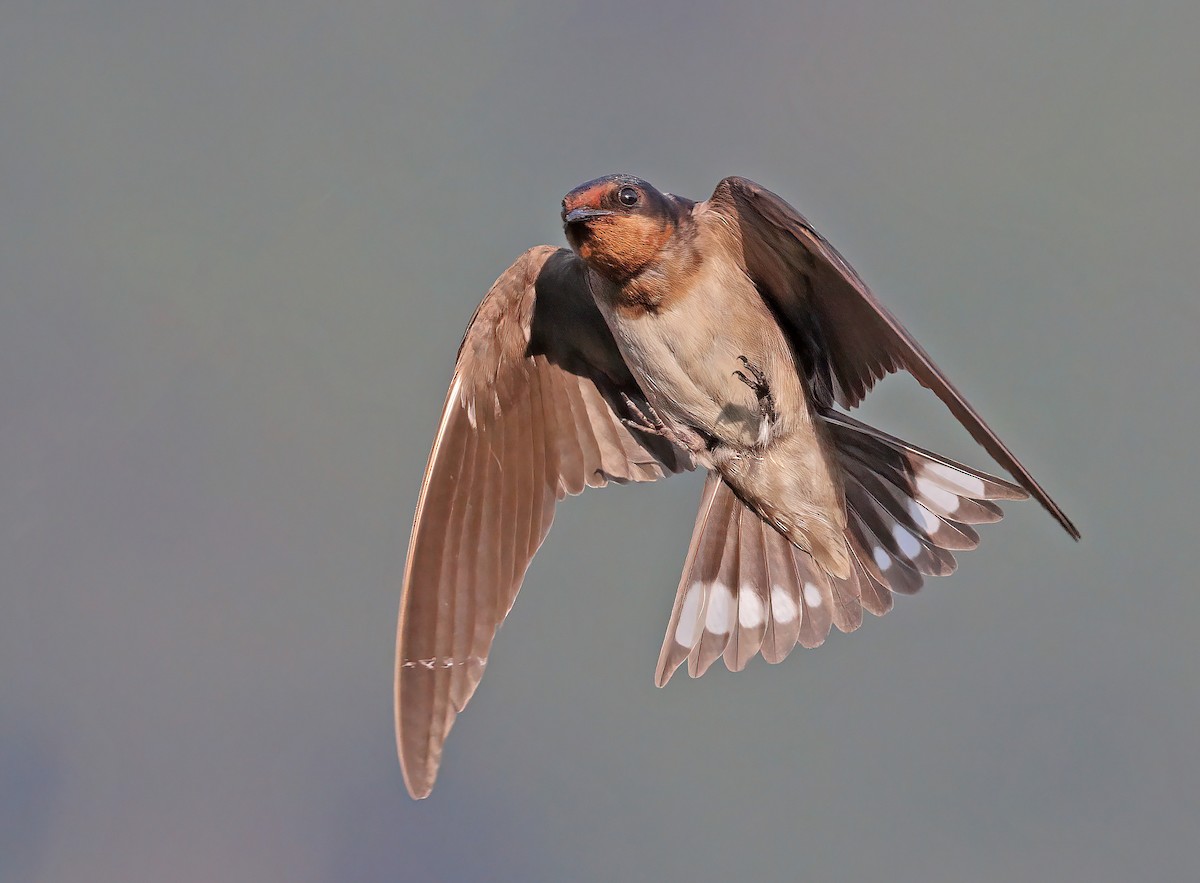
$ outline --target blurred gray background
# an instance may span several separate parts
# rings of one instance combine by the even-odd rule
[[[1196,585],[1200,178],[1200,6],[1193,2],[981,2],[669,3],[161,2],[6,0],[0,21],[0,879],[18,881],[753,880],[1194,880],[1200,878],[1200,596]],[[561,242],[557,202],[576,183],[614,170],[636,173],[669,190],[702,199],[725,174],[749,175],[793,202],[843,251],[1082,527],[1077,546],[1034,504],[1013,504],[956,573],[820,649],[655,690],[652,675],[692,523],[699,479],[589,493],[566,504],[497,643],[485,683],[451,737],[438,789],[422,804],[406,797],[393,748],[391,697],[394,620],[412,510],[461,331],[490,282],[528,245]],[[893,432],[986,467],[988,462],[927,392],[894,378],[873,396],[865,415]]]

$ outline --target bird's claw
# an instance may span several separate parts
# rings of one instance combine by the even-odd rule
[[[621,396],[624,405],[634,417],[621,417],[622,423],[631,428],[649,434],[671,439],[671,431],[661,419],[654,408],[648,402],[646,408],[651,412],[649,417],[630,396],[622,391]]]
[[[739,355],[738,359],[747,371],[737,370],[733,372],[736,377],[752,389],[758,399],[760,410],[764,419],[773,424],[777,418],[775,401],[765,374],[744,355]]]
[[[656,409],[647,401],[645,405],[645,411],[628,395],[622,391],[621,398],[626,408],[633,416],[619,418],[625,426],[643,433],[661,437],[678,447],[696,456],[704,446],[696,441],[685,438],[662,420]]]

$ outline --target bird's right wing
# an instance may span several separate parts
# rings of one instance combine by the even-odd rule
[[[733,177],[722,180],[704,207],[727,222],[739,241],[747,273],[780,315],[784,327],[816,362],[816,377],[833,388],[825,392],[847,408],[855,407],[878,379],[893,371],[905,369],[922,385],[933,391],[974,439],[1077,540],[1080,533],[1062,509],[1039,484],[907,330],[875,296],[849,264],[794,208],[775,194],[747,179]]]
[[[625,395],[645,410],[647,405],[591,297],[582,263],[569,251],[543,246],[526,251],[494,284],[468,325],[423,481],[410,540],[398,626],[395,693],[398,749],[407,787],[415,798],[427,796],[434,783],[445,737],[481,679],[495,633],[511,607],[531,559],[549,530],[556,500],[608,482],[649,481],[694,466],[689,455],[663,439],[625,426]]]

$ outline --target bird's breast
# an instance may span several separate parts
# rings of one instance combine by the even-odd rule
[[[652,404],[665,417],[702,431],[729,445],[750,448],[764,444],[762,411],[756,392],[735,373],[746,368],[738,357],[744,357],[766,376],[782,424],[809,417],[801,382],[785,336],[751,281],[737,267],[711,260],[702,266],[656,310],[630,310],[623,303],[618,290],[594,287],[595,298],[625,359]]]

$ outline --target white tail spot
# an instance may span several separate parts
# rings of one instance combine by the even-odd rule
[[[944,484],[961,491],[967,496],[977,498],[985,498],[986,490],[983,481],[978,478],[943,464],[929,462],[922,464],[921,471],[933,476]]]
[[[823,602],[823,597],[818,586],[810,582],[804,583],[803,592],[805,601],[810,608],[819,608]]]
[[[876,546],[873,550],[873,558],[878,568],[882,571],[885,571],[892,566],[892,559],[883,548]]]
[[[719,582],[715,582],[710,589],[705,624],[705,628],[710,632],[716,635],[728,634],[732,626],[734,598],[730,588]]]
[[[923,499],[950,515],[954,513],[960,506],[960,500],[957,495],[945,489],[930,479],[918,476],[916,480],[916,489]]]
[[[704,593],[704,584],[698,581],[691,584],[686,593],[675,632],[675,641],[681,645],[689,648],[693,646],[698,635],[698,619],[701,603]]]
[[[941,520],[933,513],[915,500],[910,500],[906,507],[914,519],[922,526],[926,533],[931,535],[937,532],[940,528],[942,524]]]
[[[920,542],[906,528],[899,524],[894,524],[892,531],[893,537],[900,548],[903,554],[911,559],[920,553],[922,549]]]
[[[764,622],[765,612],[762,601],[751,585],[742,585],[739,590],[738,599],[738,622],[742,628],[756,628]]]
[[[784,624],[792,622],[797,618],[798,610],[796,603],[790,596],[783,587],[777,585],[772,587],[771,594],[772,616],[776,622]]]

